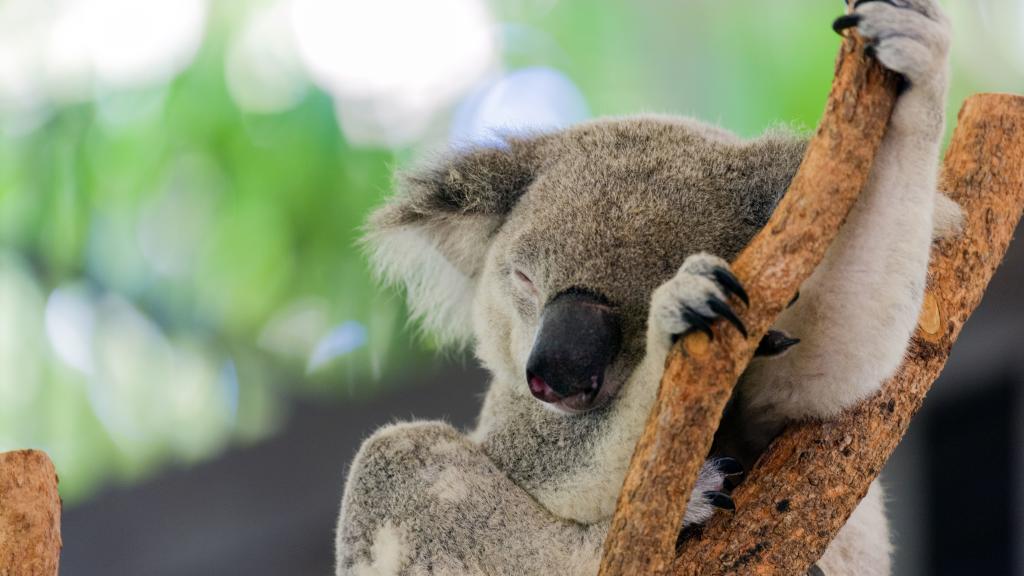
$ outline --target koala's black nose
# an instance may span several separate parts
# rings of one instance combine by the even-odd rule
[[[572,408],[585,409],[593,402],[603,383],[605,371],[618,352],[621,344],[620,317],[603,298],[583,291],[573,290],[559,294],[543,308],[539,329],[527,365],[527,380],[533,395],[544,402],[571,401]]]

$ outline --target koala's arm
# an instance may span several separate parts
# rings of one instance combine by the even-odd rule
[[[936,192],[940,142],[944,130],[949,24],[934,0],[906,0],[900,7],[880,2],[862,3],[856,10],[859,32],[876,43],[876,56],[885,67],[905,75],[908,87],[898,100],[867,185],[821,265],[803,285],[797,302],[781,315],[775,327],[802,342],[780,357],[755,359],[741,382],[740,397],[744,412],[755,415],[772,435],[785,420],[830,416],[874,393],[901,363],[921,308],[933,230],[943,234],[956,228],[961,213],[955,203]]]
[[[500,575],[543,574],[589,575],[596,573],[607,522],[588,526],[556,518],[502,473],[477,446],[447,424],[432,421],[388,426],[367,439],[356,457],[345,488],[336,538],[337,575],[474,574]]]

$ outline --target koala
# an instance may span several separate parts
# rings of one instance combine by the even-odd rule
[[[405,287],[411,315],[442,342],[471,347],[492,378],[476,427],[464,433],[443,422],[409,422],[385,426],[365,441],[352,463],[343,495],[336,537],[337,575],[591,575],[597,573],[603,541],[635,446],[654,401],[669,349],[679,336],[722,320],[741,332],[745,292],[728,264],[766,223],[801,162],[807,139],[778,129],[750,141],[696,120],[659,115],[596,120],[556,132],[506,135],[501,144],[457,150],[401,177],[398,193],[370,217],[366,241],[373,261],[385,279]],[[838,30],[854,27],[870,42],[876,59],[906,80],[865,189],[826,256],[766,338],[738,384],[690,498],[680,529],[698,525],[734,506],[728,492],[786,423],[833,416],[875,392],[900,364],[922,304],[931,240],[957,232],[959,207],[935,190],[947,87],[948,21],[935,0],[862,0],[833,26]],[[891,550],[881,488],[876,482],[811,573],[834,575],[889,575]]]

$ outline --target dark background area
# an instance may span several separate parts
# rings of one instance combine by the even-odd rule
[[[298,402],[292,406],[288,426],[273,439],[247,449],[231,451],[219,459],[190,469],[179,469],[131,488],[109,490],[65,514],[62,573],[167,576],[230,574],[262,575],[333,574],[333,534],[346,468],[362,440],[377,427],[396,419],[443,418],[460,425],[472,424],[487,377],[481,370],[448,368],[408,379],[403,387],[374,399],[341,404]]]

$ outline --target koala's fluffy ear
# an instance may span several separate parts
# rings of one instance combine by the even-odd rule
[[[490,242],[508,213],[532,182],[539,167],[538,150],[543,136],[525,138],[506,138],[501,146],[465,150],[452,153],[431,165],[399,175],[396,195],[370,216],[365,239],[375,270],[388,282],[404,285],[413,318],[444,344],[466,345],[472,337],[471,302]]]

